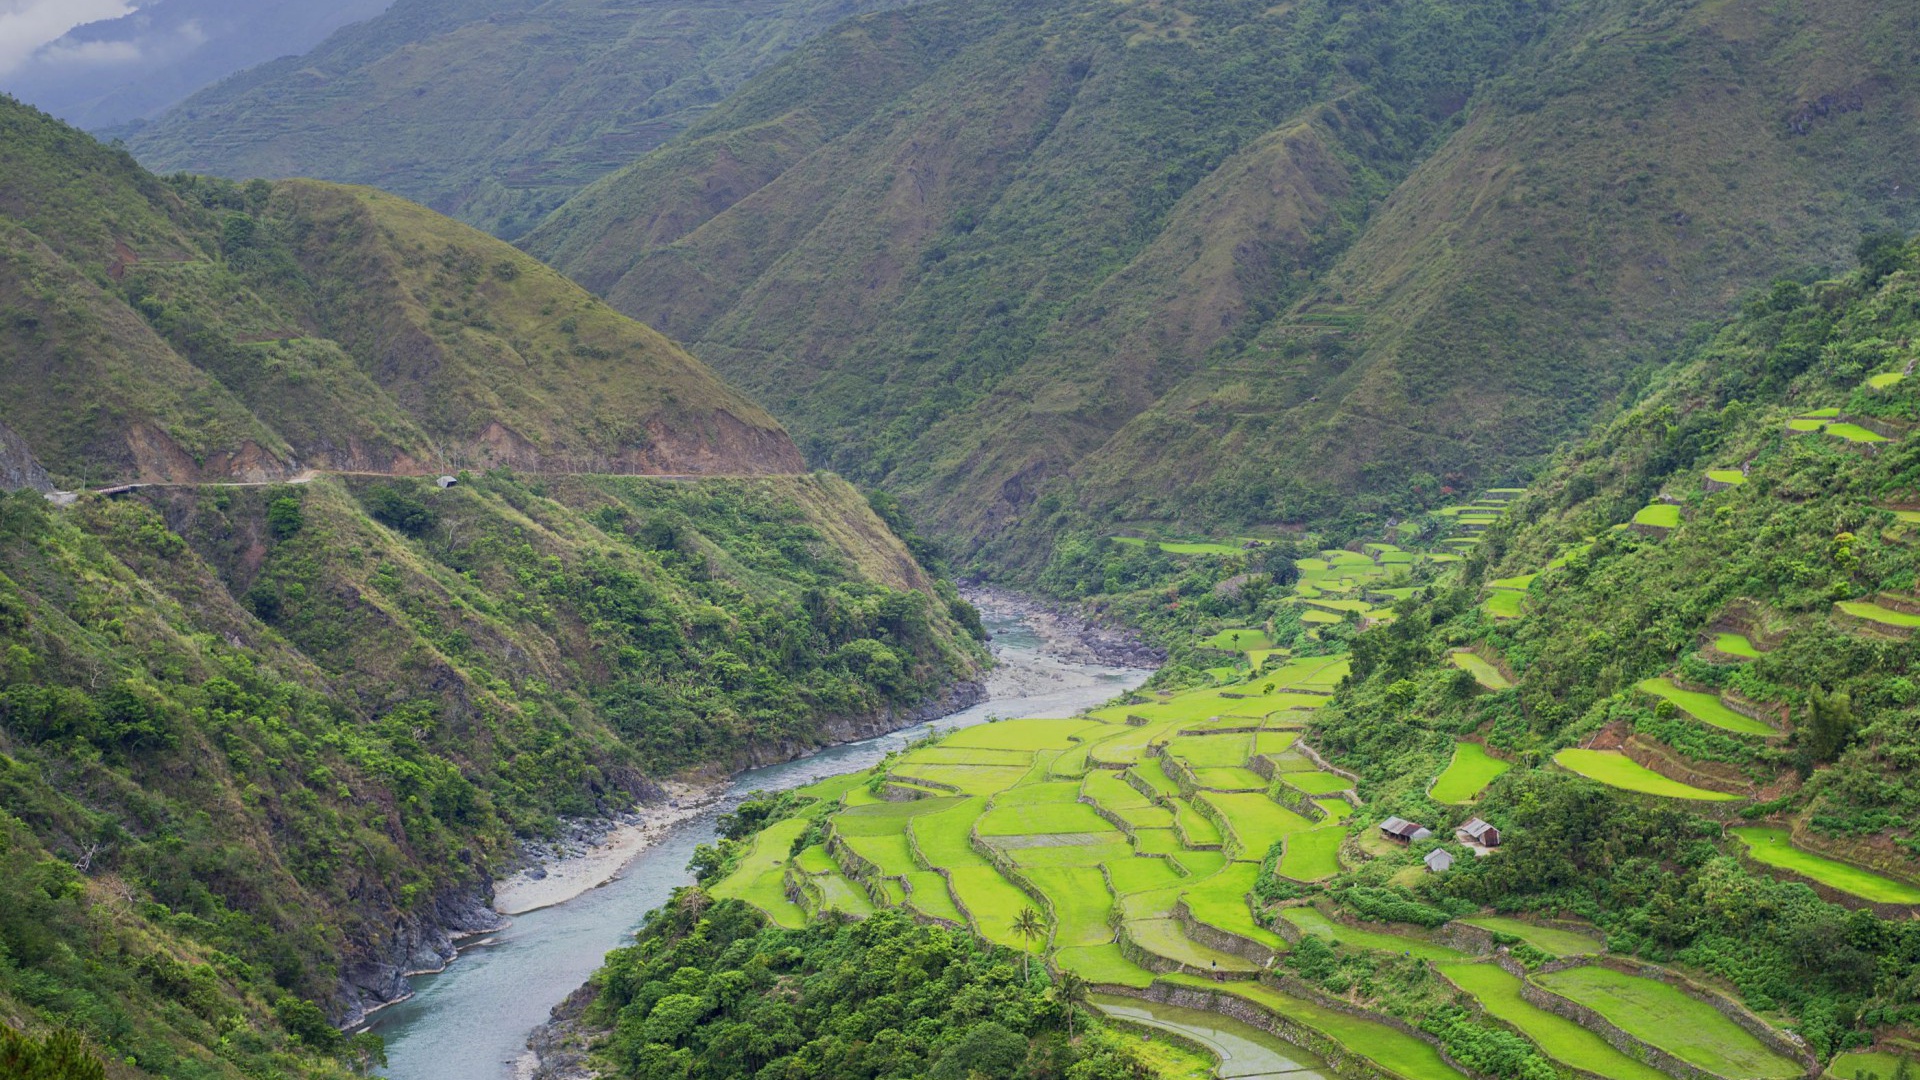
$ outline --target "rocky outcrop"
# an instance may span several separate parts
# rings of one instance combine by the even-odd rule
[[[13,430],[0,422],[0,490],[11,491],[26,489],[49,493],[55,490],[53,483],[28,446]]]
[[[427,908],[397,916],[386,940],[363,950],[351,950],[343,962],[339,991],[342,1015],[336,1018],[343,1029],[358,1027],[374,1011],[412,996],[410,976],[440,972],[459,955],[459,941],[502,928],[507,924],[491,907],[491,885],[473,884],[446,891]]]

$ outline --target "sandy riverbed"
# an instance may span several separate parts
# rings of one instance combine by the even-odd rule
[[[504,915],[516,915],[566,902],[614,879],[640,854],[675,826],[700,814],[723,795],[725,784],[698,787],[668,781],[665,785],[671,805],[645,808],[636,813],[636,820],[620,822],[583,850],[542,861],[495,883],[494,909]]]

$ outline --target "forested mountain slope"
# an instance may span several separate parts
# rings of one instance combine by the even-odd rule
[[[195,95],[150,124],[127,133],[131,149],[157,171],[181,169],[235,178],[300,176],[377,186],[505,237],[517,236],[582,187],[671,138],[750,76],[812,36],[855,14],[896,6],[901,0],[764,0],[687,3],[585,0],[399,0],[385,14],[336,34],[310,52],[264,64]]]
[[[0,250],[7,264],[0,291],[8,315],[0,329],[0,419],[26,440],[52,474],[67,483],[287,478],[307,469],[411,472],[499,466],[560,472],[757,474],[801,472],[802,460],[778,424],[680,349],[507,245],[390,195],[308,182],[160,181],[124,155],[20,105],[0,101]]]
[[[1579,3],[1056,3],[930,4],[855,20],[752,82],[680,139],[590,188],[525,239],[527,249],[690,346],[784,417],[814,459],[888,485],[940,527],[1008,561],[1031,561],[1065,522],[1097,519],[1278,522],[1393,506],[1530,467],[1693,319],[1717,314],[1749,283],[1803,264],[1841,265],[1863,229],[1913,218],[1915,192],[1897,174],[1915,146],[1914,15],[1859,0],[1790,10],[1756,0]]]
[[[0,1024],[37,1033],[57,1024],[76,1030],[119,1076],[339,1075],[374,1051],[332,1027],[407,991],[403,975],[448,959],[448,932],[489,925],[489,885],[525,837],[550,833],[560,816],[610,813],[659,796],[663,779],[739,768],[883,730],[977,693],[980,623],[948,582],[936,581],[850,484],[807,474],[780,428],[684,353],[505,245],[388,195],[318,184],[159,180],[73,129],[8,103],[1,132],[0,478],[21,491],[0,496]],[[40,489],[137,480],[157,484],[55,504]],[[465,466],[443,490],[430,473]],[[647,479],[637,471],[719,474]]]

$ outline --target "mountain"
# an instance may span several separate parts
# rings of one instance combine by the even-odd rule
[[[51,474],[70,483],[290,478],[306,470],[424,472],[503,466],[537,471],[760,474],[802,472],[799,454],[776,422],[659,334],[617,314],[552,271],[498,241],[390,195],[312,182],[233,184],[192,179],[169,185],[140,170],[126,155],[12,105],[0,114],[0,138],[21,151],[4,166],[0,229],[7,270],[0,285],[9,316],[0,331],[2,420],[34,448]]]
[[[889,488],[947,538],[968,543],[985,566],[1032,567],[1059,531],[1089,522],[1295,523],[1396,514],[1485,481],[1523,476],[1696,320],[1722,313],[1743,288],[1778,272],[1843,263],[1863,230],[1917,222],[1914,188],[1898,175],[1915,142],[1914,21],[1870,2],[1846,2],[1788,15],[1761,0],[1513,4],[1461,3],[1113,5],[1057,2],[933,3],[854,20],[748,84],[683,136],[580,194],[524,239],[525,248],[688,346],[780,415],[813,459]]]
[[[281,56],[307,51],[343,26],[378,15],[393,0],[264,0],[150,0],[117,17],[84,24],[36,50],[29,58],[0,78],[0,88],[80,127],[101,130],[148,119],[199,90],[242,70]]]
[[[74,1031],[120,1075],[344,1077],[379,1057],[377,1040],[344,1038],[337,1028],[408,992],[406,976],[451,958],[450,934],[491,924],[490,887],[528,839],[664,798],[666,781],[698,780],[895,728],[977,697],[981,624],[950,583],[932,576],[859,491],[830,474],[807,474],[782,428],[684,352],[503,243],[388,194],[309,181],[249,184],[146,173],[123,153],[8,99],[0,103],[0,484],[0,572],[0,1027]]]
[[[236,178],[305,176],[381,187],[502,236],[515,237],[582,187],[673,137],[757,71],[848,16],[898,5],[902,0],[753,0],[745,1],[488,0],[484,3],[399,0],[384,15],[336,34],[306,55],[277,60],[200,92],[126,138],[140,159],[160,172],[181,169]]]

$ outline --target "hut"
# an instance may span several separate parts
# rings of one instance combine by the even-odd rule
[[[1456,830],[1456,837],[1461,843],[1489,847],[1498,847],[1502,841],[1498,828],[1475,816]]]
[[[1432,836],[1432,832],[1425,827],[1397,816],[1390,816],[1379,824],[1380,831],[1386,838],[1406,843],[1426,839]]]
[[[1425,855],[1423,860],[1429,872],[1437,874],[1445,873],[1450,870],[1455,860],[1451,853],[1443,849],[1436,848]]]
[[[447,489],[456,486],[459,482],[457,477],[450,475],[441,475],[436,479],[437,486],[441,489]]]

